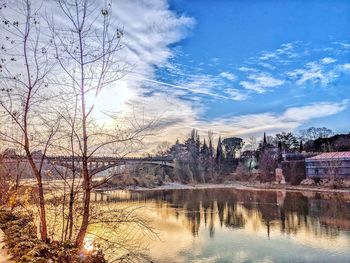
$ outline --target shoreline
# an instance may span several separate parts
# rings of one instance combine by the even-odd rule
[[[0,228],[0,263],[9,263],[13,262],[12,259],[11,255],[9,254],[7,250],[4,246],[5,246],[5,241],[4,243],[5,238],[5,234]]]
[[[134,192],[151,191],[178,190],[186,190],[217,189],[230,188],[240,190],[265,191],[277,191],[300,192],[308,192],[331,193],[350,193],[350,189],[333,189],[320,186],[310,186],[292,185],[270,184],[252,184],[245,182],[233,182],[225,184],[199,184],[189,185],[178,183],[169,183],[153,188],[134,187],[130,187],[123,190],[136,191]],[[119,190],[118,188],[113,190]],[[109,191],[112,189],[108,189]]]

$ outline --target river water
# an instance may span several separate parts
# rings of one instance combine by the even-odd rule
[[[152,225],[158,234],[159,238],[152,238],[147,244],[149,254],[154,262],[255,262],[350,262],[350,194],[333,194],[308,192],[302,193],[293,192],[240,190],[225,188],[224,189],[166,190],[136,192],[120,191],[107,192],[102,195],[95,196],[95,203],[105,203],[128,206],[139,206],[143,216],[150,220]]]

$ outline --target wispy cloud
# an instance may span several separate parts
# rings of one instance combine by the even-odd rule
[[[288,76],[292,78],[292,80],[295,80],[297,85],[303,85],[307,83],[308,82],[315,84],[319,83],[323,85],[327,85],[328,84],[338,76],[336,72],[332,70],[326,71],[324,69],[322,65],[322,63],[314,62],[311,62],[307,63],[305,68],[300,68],[287,73]]]
[[[282,116],[283,121],[289,121],[289,120],[293,121],[302,122],[312,119],[328,116],[330,116],[342,111],[346,108],[348,104],[348,100],[344,100],[341,102],[336,103],[322,102],[312,104],[300,107],[293,107],[286,110]]]
[[[262,60],[268,60],[274,58],[278,57],[277,56],[277,53],[271,52],[263,52],[263,54],[259,57],[261,61]]]
[[[342,65],[341,64],[340,68],[345,71],[350,72],[350,63],[346,63]]]
[[[166,92],[172,85],[162,85],[162,83],[157,83],[156,72],[156,68],[166,66],[171,58],[176,55],[176,50],[169,46],[174,44],[186,37],[189,31],[196,23],[194,18],[184,15],[178,14],[170,10],[168,1],[164,0],[156,0],[152,1],[142,0],[129,0],[127,1],[120,1],[114,7],[113,12],[117,20],[118,26],[123,28],[124,35],[122,43],[124,47],[120,50],[119,55],[120,63],[126,63],[132,67],[132,72],[109,88],[105,90],[100,98],[93,98],[97,105],[93,113],[96,118],[103,121],[108,121],[102,112],[107,111],[115,111],[126,110],[130,107],[136,107],[140,105],[135,99],[142,99],[136,94],[143,94],[144,86],[150,86],[151,81],[157,89],[161,84]],[[126,94],[118,97],[118,92],[122,90]],[[181,90],[180,87],[175,86],[174,89]],[[131,100],[135,105],[131,106]]]
[[[166,139],[172,142],[179,138],[185,137],[192,128],[197,128],[202,135],[206,135],[208,130],[212,130],[215,134],[220,134],[226,137],[233,136],[239,136],[245,138],[253,135],[259,137],[265,132],[273,134],[282,131],[291,131],[296,129],[308,121],[315,119],[334,115],[345,110],[348,106],[348,101],[344,100],[339,102],[320,102],[298,107],[292,107],[285,109],[282,113],[267,112],[255,114],[250,114],[230,116],[223,118],[217,118],[212,120],[202,119],[198,117],[206,110],[202,107],[195,107],[189,103],[179,100],[175,97],[170,99],[162,94],[157,94],[157,100],[148,102],[149,98],[144,98],[144,110],[148,112],[155,112],[156,107],[165,109],[160,117],[162,130],[157,136],[153,137],[151,141],[154,142],[165,140],[162,135],[166,136]],[[177,110],[181,107],[181,111]]]
[[[336,62],[337,60],[333,58],[329,57],[324,57],[326,58],[321,59],[321,63],[324,64],[330,64]]]
[[[222,71],[219,75],[224,78],[229,79],[227,80],[234,81],[236,78],[236,76],[232,73],[225,71],[223,73]]]
[[[257,70],[257,69],[249,67],[246,67],[242,66],[244,67],[239,67],[238,70],[242,72],[256,72]]]
[[[240,90],[232,88],[227,88],[226,90],[225,88],[225,93],[233,100],[239,101],[243,101],[249,98],[248,94],[243,92]]]
[[[267,91],[271,88],[273,88],[281,85],[285,82],[282,80],[272,77],[270,74],[266,73],[259,73],[257,74],[252,74],[248,76],[249,81],[241,81],[240,84],[242,86],[246,89],[254,91],[258,93],[263,93]]]
[[[298,43],[296,42],[293,42],[289,43],[285,43],[281,45],[278,49],[271,51],[263,51],[259,59],[263,61],[266,61],[274,59],[278,59],[282,57],[290,58],[294,58],[298,57],[299,53],[295,51],[295,45]]]

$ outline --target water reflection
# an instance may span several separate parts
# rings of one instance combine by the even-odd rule
[[[172,190],[137,192],[119,191],[95,195],[94,200],[120,204],[143,204],[147,209],[143,212],[153,220],[155,227],[161,231],[162,242],[153,242],[150,246],[152,256],[160,262],[256,262],[350,262],[350,194],[329,194],[259,191],[227,189]]]

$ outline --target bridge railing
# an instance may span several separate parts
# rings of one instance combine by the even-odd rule
[[[134,162],[134,161],[141,162],[150,162],[154,161],[159,162],[173,162],[173,158],[169,157],[125,157],[121,158],[108,156],[93,156],[95,157],[90,157],[88,158],[88,162],[127,162],[129,161]],[[75,162],[82,162],[83,158],[79,156],[74,156],[74,158],[71,156],[56,155],[54,156],[46,156],[45,159],[51,162],[70,162],[74,159]],[[25,160],[26,158],[25,156],[21,156],[17,155],[19,156],[6,156],[5,159],[21,159]],[[36,158],[34,159],[39,159],[42,157],[38,158],[40,157]]]

